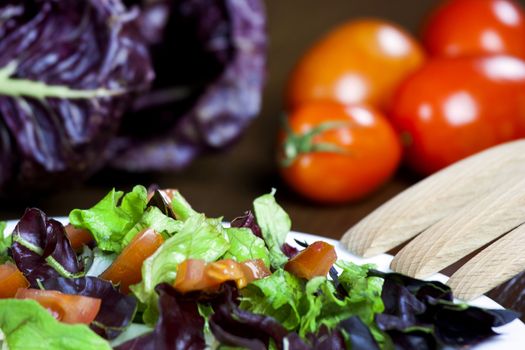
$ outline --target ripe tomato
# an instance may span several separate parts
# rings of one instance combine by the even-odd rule
[[[461,56],[470,56],[491,53],[506,53],[525,58],[525,11],[516,2],[507,0],[452,0],[446,2],[432,13],[423,31],[423,42],[429,52],[433,55],[452,57]]]
[[[101,299],[77,295],[64,294],[57,291],[33,289],[19,289],[14,298],[21,299],[31,299],[35,300],[44,307],[49,310],[54,317],[58,320],[65,323],[72,324],[80,323],[89,324],[95,319],[100,309],[101,303]]]
[[[225,259],[206,264],[205,260],[195,259],[187,259],[179,265],[176,278],[173,284],[174,288],[179,292],[184,293],[201,290],[208,291],[216,291],[222,283],[229,281],[235,281],[239,289],[243,288],[252,281],[269,276],[271,273],[264,263],[261,259],[249,260],[240,263],[230,259]]]
[[[525,62],[515,57],[498,55],[482,57],[443,58],[430,61],[419,71],[401,85],[392,108],[391,119],[405,140],[406,158],[410,166],[421,173],[429,174],[465,157],[497,144],[525,136]]]
[[[337,203],[361,198],[374,190],[388,179],[395,171],[399,163],[401,155],[401,147],[395,131],[380,113],[368,107],[355,105],[346,106],[333,102],[319,102],[306,104],[296,109],[288,118],[288,130],[282,130],[279,140],[278,160],[282,177],[294,190],[306,197],[316,201]]]
[[[334,247],[326,242],[320,241],[316,241],[300,252],[292,258],[289,261],[285,266],[286,270],[299,277],[304,278],[309,280],[318,276],[326,276],[337,259],[337,255]]]
[[[13,298],[19,288],[27,288],[29,285],[29,283],[21,272],[17,268],[14,264],[8,262],[4,264],[0,265],[0,298]]]
[[[143,262],[157,250],[161,246],[164,241],[162,236],[152,229],[146,229],[136,235],[133,239],[125,248],[108,268],[107,270],[102,273],[101,278],[111,281],[116,284],[120,282],[120,290],[124,293],[129,293],[129,286],[138,283],[142,280],[142,268]]]
[[[81,250],[84,245],[87,245],[93,241],[94,239],[93,235],[89,231],[85,229],[76,229],[73,225],[69,224],[65,226],[65,230],[67,237],[69,240],[72,248],[76,251]]]
[[[303,103],[314,100],[332,100],[347,104],[365,103],[382,108],[388,105],[396,86],[410,73],[419,67],[424,62],[424,54],[422,48],[411,35],[398,26],[382,20],[369,19],[365,20],[352,21],[342,25],[331,32],[308,51],[299,62],[292,74],[287,89],[287,99],[288,107],[292,109]]]

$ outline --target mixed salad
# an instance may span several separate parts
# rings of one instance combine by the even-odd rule
[[[129,194],[113,190],[91,209],[73,209],[66,227],[37,209],[27,209],[12,233],[0,234],[0,344],[2,349],[88,350],[93,349],[280,349],[433,349],[446,346],[463,347],[477,343],[495,335],[493,328],[507,323],[519,316],[514,311],[490,310],[454,303],[450,288],[441,283],[423,281],[396,274],[377,271],[370,265],[359,266],[350,262],[338,260],[334,247],[324,242],[298,242],[292,246],[285,242],[292,226],[289,216],[277,203],[273,192],[254,199],[253,208],[224,226],[222,218],[209,218],[193,209],[177,190],[149,190],[137,185]]]

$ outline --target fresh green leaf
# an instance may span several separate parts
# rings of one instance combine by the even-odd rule
[[[300,308],[300,304],[304,294],[304,281],[281,269],[279,269],[270,276],[259,280],[254,281],[241,291],[242,295],[240,307],[251,312],[265,315],[273,317],[279,321],[283,326],[289,330],[294,330],[299,326],[301,318]]]
[[[343,287],[349,294],[349,300],[356,315],[358,315],[365,324],[372,325],[375,313],[381,313],[384,309],[384,305],[381,298],[381,294],[383,283],[383,279],[379,277],[368,277],[368,270],[375,268],[375,266],[370,264],[360,265],[344,261],[340,261],[336,263],[338,267],[342,268],[342,272],[339,277],[339,281]]]
[[[111,192],[92,208],[85,210],[76,209],[71,212],[69,216],[69,220],[75,227],[89,230],[93,235],[100,249],[107,251],[119,253],[124,248],[123,239],[141,218],[147,205],[147,190],[142,186],[135,186],[132,191],[124,195],[124,193],[113,189]]]
[[[179,232],[165,242],[154,254],[144,261],[142,268],[142,281],[138,284],[130,287],[134,293],[141,302],[147,304],[148,308],[144,311],[144,318],[147,324],[154,324],[157,318],[156,305],[157,298],[154,289],[158,284],[163,282],[172,283],[176,276],[178,265],[183,261],[189,258],[202,259],[208,262],[214,261],[224,255],[229,248],[229,241],[225,238],[222,226],[215,225],[202,214],[196,214],[188,218],[184,223]]]
[[[9,260],[8,251],[8,249],[11,245],[12,236],[10,235],[6,237],[5,234],[6,222],[0,222],[0,264],[2,264]]]
[[[191,206],[187,201],[180,193],[179,191],[173,191],[172,196],[172,201],[171,203],[173,212],[174,212],[177,219],[185,221],[191,216],[198,214]]]
[[[122,241],[123,246],[126,247],[137,234],[145,229],[150,228],[161,234],[166,238],[170,237],[181,229],[183,222],[181,221],[175,220],[165,215],[161,210],[156,207],[149,207],[141,218],[129,232],[124,237]]]
[[[281,249],[291,228],[291,221],[287,213],[277,203],[274,196],[275,191],[272,191],[272,193],[264,195],[256,199],[253,204],[257,222],[261,229],[262,234],[270,253],[270,258],[271,266],[275,269],[282,267],[282,265],[288,261],[288,259]]]
[[[28,349],[37,350],[98,350],[111,349],[109,343],[95,333],[87,325],[71,325],[62,323],[58,321],[44,308],[35,301],[31,300],[4,299],[0,301],[0,328],[4,335],[4,346],[7,346],[9,350],[24,350]]]
[[[269,256],[269,252],[263,240],[253,234],[251,230],[247,228],[227,228],[226,231],[230,244],[230,248],[225,254],[224,258],[229,258],[241,262],[253,259],[262,259],[267,267],[270,265]]]

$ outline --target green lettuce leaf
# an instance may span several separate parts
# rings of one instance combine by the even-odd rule
[[[92,208],[85,210],[76,209],[71,212],[69,216],[69,220],[75,227],[89,230],[93,235],[99,248],[103,250],[117,253],[121,252],[124,247],[123,240],[124,236],[130,231],[141,218],[147,205],[147,190],[142,186],[135,186],[132,191],[124,195],[124,193],[114,189]]]
[[[215,261],[226,253],[230,246],[228,241],[225,237],[224,229],[219,225],[212,224],[214,221],[207,220],[203,214],[197,214],[187,218],[179,232],[164,242],[164,243],[154,254],[144,261],[142,268],[142,281],[138,284],[130,287],[139,300],[148,306],[144,313],[144,319],[147,324],[151,324],[155,323],[157,316],[156,308],[157,302],[157,295],[154,290],[155,286],[162,282],[172,283],[175,278],[178,265],[183,261],[189,258],[198,259],[202,259],[208,262]]]
[[[354,314],[359,316],[364,323],[368,325],[372,325],[375,314],[383,312],[384,306],[381,298],[381,294],[383,283],[383,279],[379,277],[368,277],[368,270],[375,268],[375,266],[370,264],[360,265],[344,261],[338,261],[337,266],[341,268],[342,272],[339,277],[339,281],[349,295],[348,299]]]
[[[172,204],[172,209],[177,219],[184,221],[186,220],[191,216],[199,214],[191,206],[187,201],[180,193],[179,191],[173,191],[172,195],[172,199],[171,206]]]
[[[4,299],[0,301],[0,328],[4,337],[2,349],[6,346],[10,350],[98,350],[111,349],[109,343],[95,333],[87,325],[71,325],[62,323],[58,321],[44,308],[35,301],[30,300]]]
[[[281,269],[279,269],[270,276],[259,280],[254,281],[241,291],[242,296],[240,306],[243,309],[259,314],[270,316],[276,319],[287,329],[291,331],[296,329],[299,325],[301,320],[301,316],[300,305],[305,293],[305,285],[304,281]]]
[[[0,222],[0,264],[4,263],[10,259],[8,255],[8,249],[11,245],[12,238],[11,235],[10,235],[6,237],[4,232],[6,227],[7,222]]]
[[[102,251],[96,247],[92,250],[88,246],[84,245],[83,250],[79,257],[79,259],[83,264],[85,272],[85,276],[89,276],[98,277],[113,263],[117,256],[117,254],[111,253],[106,253]]]
[[[130,231],[128,231],[122,240],[122,244],[124,247],[128,245],[135,236],[141,231],[145,229],[150,228],[161,234],[166,238],[170,237],[181,229],[183,222],[181,221],[175,220],[167,216],[157,207],[149,207],[141,218]]]
[[[263,238],[269,250],[271,266],[275,269],[279,268],[288,261],[288,259],[281,249],[291,228],[291,221],[287,213],[277,203],[274,196],[275,191],[257,198],[253,203],[256,219],[259,226],[260,226]]]
[[[262,259],[266,266],[270,266],[269,253],[264,241],[260,238],[254,235],[250,229],[246,228],[227,228],[226,232],[231,246],[224,256],[224,258],[229,258],[241,262],[253,259]]]
[[[324,325],[331,329],[335,327],[343,320],[353,316],[358,316],[364,323],[373,328],[374,315],[383,311],[384,307],[381,298],[382,279],[375,277],[367,277],[368,269],[373,266],[367,265],[362,267],[354,264],[340,262],[338,266],[343,269],[341,276],[343,286],[350,294],[343,299],[339,299],[333,282],[325,277],[317,277],[307,281],[298,278],[281,269],[270,276],[253,282],[241,291],[241,300],[240,307],[251,312],[274,317],[290,331],[296,331],[302,338],[311,332],[315,333]]]

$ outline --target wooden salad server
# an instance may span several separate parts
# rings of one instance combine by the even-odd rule
[[[477,200],[500,185],[504,186],[516,182],[525,176],[525,139],[500,145],[489,149],[458,162],[430,176],[402,192],[382,205],[346,232],[340,241],[352,252],[363,257],[370,257],[390,250],[414,237],[445,217],[454,213],[464,207],[470,202]]]
[[[525,255],[523,252],[525,249],[525,225],[522,225],[489,246],[478,254],[459,269],[451,276],[447,283],[454,291],[455,296],[460,299],[467,300],[473,299],[487,292],[493,288],[505,282],[525,270]]]
[[[470,299],[478,296],[525,270],[525,190],[525,139],[497,146],[465,159],[425,179],[388,201],[347,231],[341,241],[352,253],[367,257],[386,252],[391,249],[414,238],[396,254],[391,264],[392,270],[420,278],[427,277],[460,260],[479,249],[484,248],[450,277],[449,284],[460,299]]]

